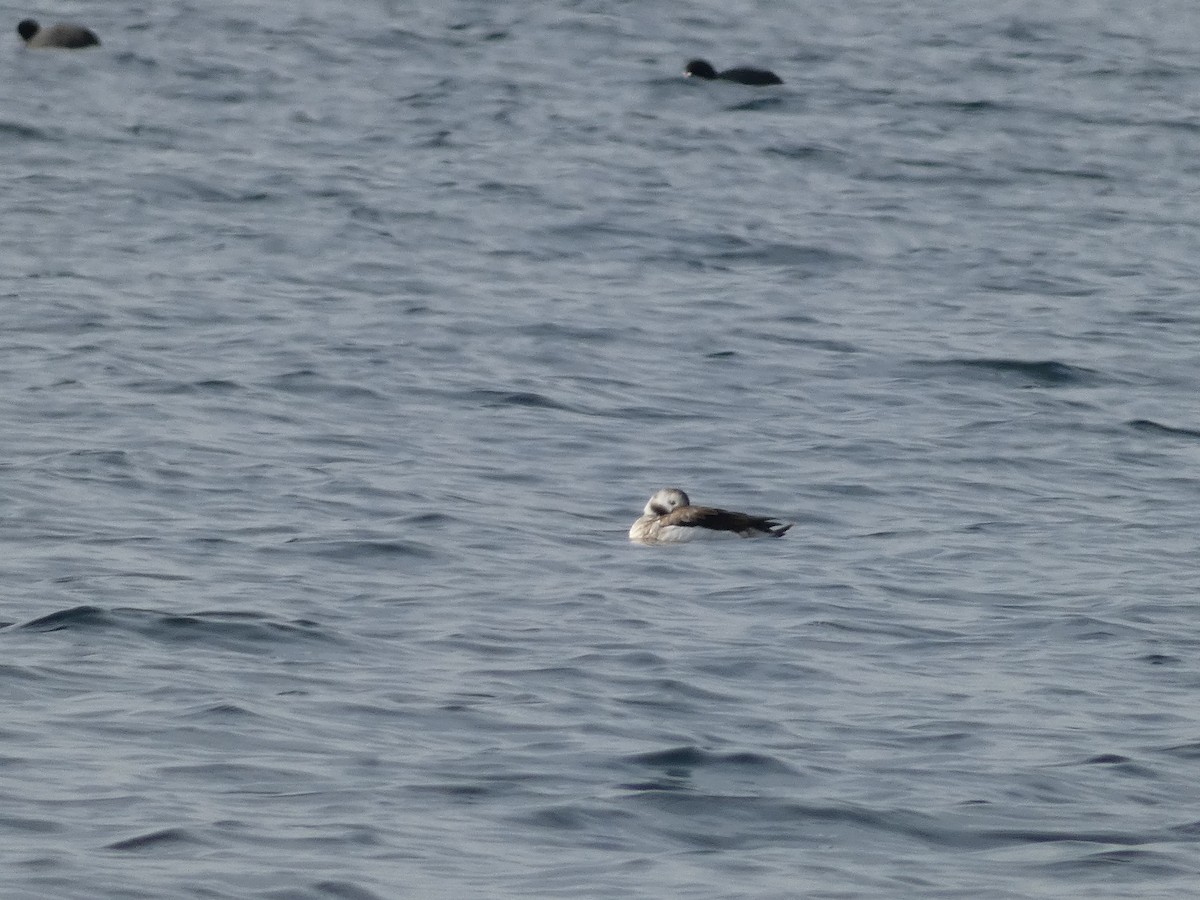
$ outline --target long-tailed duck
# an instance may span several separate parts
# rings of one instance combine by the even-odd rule
[[[43,28],[33,19],[24,19],[18,25],[17,30],[28,48],[50,48],[75,49],[99,45],[99,40],[93,31],[85,27],[67,23],[62,23]]]
[[[695,77],[707,80],[725,80],[745,85],[758,86],[778,85],[783,84],[782,79],[771,71],[749,67],[736,67],[719,72],[707,61],[700,59],[695,59],[688,62],[683,73],[686,77]]]
[[[771,518],[707,507],[691,506],[686,492],[676,488],[665,488],[657,491],[648,501],[641,516],[631,525],[628,538],[635,543],[650,544],[684,542],[703,536],[717,534],[734,534],[744,537],[780,537],[793,525]]]

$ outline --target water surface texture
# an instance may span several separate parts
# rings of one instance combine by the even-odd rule
[[[8,8],[2,44],[0,350],[0,855],[6,900],[428,898],[1181,898],[1200,884],[1200,353],[1200,12],[1187,3],[622,2],[219,2]],[[680,486],[697,501],[795,521],[785,539],[637,548],[624,535],[653,489]],[[104,44],[80,53],[24,50],[14,25],[29,15],[84,21]],[[769,90],[681,78],[684,62],[772,67],[786,83]]]

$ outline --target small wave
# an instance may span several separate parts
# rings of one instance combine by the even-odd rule
[[[616,765],[621,769],[633,768],[650,776],[620,784],[621,789],[638,793],[697,791],[697,778],[760,784],[764,779],[780,775],[791,777],[796,774],[793,768],[781,760],[770,755],[749,751],[722,753],[712,753],[693,746],[683,746],[664,750],[631,755],[617,761]]]
[[[43,616],[9,627],[13,630],[40,632],[72,631],[80,634],[125,633],[138,635],[167,643],[188,643],[217,645],[256,653],[262,645],[301,640],[322,640],[330,638],[330,634],[318,623],[302,619],[279,621],[257,613],[233,611],[218,611],[187,614],[166,614],[148,610],[129,608],[106,609],[90,605],[82,605]]]
[[[740,246],[711,254],[707,260],[718,263],[740,263],[761,264],[766,266],[815,272],[823,272],[857,263],[861,258],[850,254],[812,245],[754,242],[739,239],[733,242]]]
[[[541,409],[548,409],[571,412],[580,412],[571,406],[553,400],[541,394],[533,392],[505,391],[482,389],[477,389],[467,393],[467,397],[480,401],[487,407],[503,407],[510,406]]]
[[[55,612],[13,627],[24,630],[49,632],[54,631],[107,625],[111,621],[102,608],[86,605]]]
[[[1102,874],[1094,870],[1120,870],[1123,878],[1158,878],[1195,873],[1188,867],[1182,866],[1165,853],[1156,850],[1136,849],[1115,849],[1101,851],[1071,859],[1058,861],[1047,865],[1045,869],[1059,873],[1073,873],[1079,876]]]
[[[126,51],[113,53],[114,62],[127,67],[136,67],[144,71],[153,71],[160,67],[160,61],[152,56]],[[144,30],[148,28],[148,24],[140,23],[126,26],[127,30],[132,31]],[[136,134],[138,126],[129,126],[129,131]],[[159,128],[154,130],[166,132],[166,129]],[[146,126],[142,126],[144,130],[149,130]]]
[[[1152,653],[1140,657],[1139,661],[1144,662],[1150,665],[1178,665],[1183,661],[1180,657],[1168,654]]]
[[[1194,821],[1171,827],[1169,830],[1172,835],[1178,836],[1190,842],[1200,836],[1200,821]]]
[[[251,785],[261,790],[265,785],[275,783],[284,784],[308,777],[311,773],[295,768],[249,763],[207,763],[203,764],[185,764],[161,766],[158,770],[160,774],[173,778],[209,783],[221,782],[229,784]]]
[[[1200,741],[1196,741],[1163,748],[1162,752],[1181,759],[1200,761]],[[1198,833],[1200,833],[1200,823],[1197,823]]]
[[[316,882],[314,886],[321,896],[326,896],[340,900],[382,900],[383,895],[370,891],[355,883],[344,881],[327,881]]]
[[[356,384],[335,383],[330,381],[320,374],[312,370],[305,369],[279,375],[266,382],[267,386],[293,395],[327,397],[338,400],[359,399],[367,399],[381,402],[388,399],[382,394],[371,388]]]
[[[124,467],[129,467],[131,463],[130,454],[125,451],[117,450],[77,450],[66,452],[65,457],[93,461],[111,466]]]
[[[0,137],[13,137],[28,140],[50,140],[49,135],[41,129],[14,122],[0,122]]]
[[[726,107],[726,111],[760,111],[773,109],[782,106],[783,102],[782,98],[773,96],[755,99],[736,103]]]
[[[492,785],[485,783],[437,783],[433,784],[413,785],[408,788],[409,793],[418,794],[430,794],[449,798],[455,800],[464,800],[471,801],[496,796],[500,794]]]
[[[1060,178],[1070,178],[1093,181],[1098,180],[1112,180],[1113,176],[1109,172],[1096,168],[1063,168],[1020,166],[1013,170],[1024,175],[1045,175]]]
[[[1128,776],[1154,779],[1160,776],[1154,769],[1139,764],[1130,758],[1120,754],[1112,753],[1101,753],[1087,759],[1083,762],[1088,765],[1102,765],[1111,767],[1112,771]]]
[[[211,720],[228,721],[260,719],[260,715],[246,708],[235,703],[224,702],[209,705],[183,714],[185,718],[197,720]]]
[[[1100,374],[1094,370],[1053,360],[1036,361],[1002,358],[952,358],[944,360],[918,360],[916,365],[929,369],[940,369],[982,374],[988,376],[1019,379],[1039,386],[1061,386],[1092,383]]]
[[[157,848],[166,846],[193,845],[203,844],[189,830],[181,828],[165,828],[113,842],[105,846],[105,849],[119,851],[137,851]]]
[[[913,106],[947,110],[955,113],[966,114],[977,114],[1010,113],[1019,109],[1010,103],[988,99],[960,99],[942,98],[916,102]]]
[[[1195,429],[1177,426],[1172,426],[1145,419],[1136,419],[1125,423],[1130,427],[1136,430],[1151,433],[1192,438],[1200,438],[1200,429]]]
[[[516,329],[515,333],[540,339],[602,344],[613,343],[622,339],[625,333],[624,329],[606,326],[596,327],[572,326],[555,322],[534,322]]]
[[[208,392],[227,393],[239,391],[244,389],[242,385],[235,381],[223,379],[203,379],[196,381],[180,381],[166,380],[144,381],[130,384],[131,388],[149,393],[156,393],[169,396],[197,394]]]
[[[686,409],[678,408],[672,409],[664,407],[659,408],[643,406],[629,406],[625,407],[619,407],[605,414],[609,417],[627,421],[655,423],[661,423],[667,421],[692,421],[695,416]]]
[[[625,757],[624,763],[662,769],[734,768],[754,769],[765,771],[793,773],[792,767],[772,756],[746,751],[721,754],[707,752],[694,746],[682,746],[661,751],[652,751]]]
[[[202,180],[197,177],[177,175],[151,174],[143,177],[143,190],[150,194],[158,194],[168,198],[215,203],[256,203],[276,199],[276,195],[258,191],[250,191],[240,192],[223,183]]]
[[[533,810],[519,819],[535,827],[543,828],[553,832],[598,831],[602,833],[606,830],[626,829],[630,826],[633,816],[626,812],[593,805],[573,804],[561,804]]]
[[[846,158],[846,154],[834,148],[810,144],[800,144],[796,145],[784,145],[766,148],[765,153],[791,159],[826,162],[841,162]]]
[[[757,339],[768,342],[793,346],[798,346],[820,351],[841,354],[858,353],[859,348],[848,342],[833,339],[817,338],[801,336],[795,337],[779,333],[762,332],[752,335]]]
[[[424,527],[441,526],[452,524],[456,522],[457,518],[441,512],[422,512],[410,515],[402,519],[405,523]]]
[[[63,823],[46,819],[38,819],[22,816],[0,815],[0,827],[13,832],[33,834],[58,834],[64,832],[65,828]]]
[[[417,542],[396,540],[362,540],[318,541],[296,538],[285,542],[291,546],[297,546],[303,549],[305,553],[324,558],[341,561],[357,561],[371,558],[402,557],[425,559],[433,558],[435,554],[431,547]]]

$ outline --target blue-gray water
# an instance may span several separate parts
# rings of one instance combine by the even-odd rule
[[[3,268],[0,340],[0,860],[4,898],[104,898],[1181,898],[1200,880],[1200,354],[1200,15],[1192,3],[559,2],[309,3],[68,4],[37,16],[85,20],[104,40],[98,51],[26,52],[12,29],[0,55]],[[782,540],[634,548],[624,534],[653,489],[671,484],[706,502],[796,521]],[[680,78],[688,57],[771,66],[787,84],[766,90]]]

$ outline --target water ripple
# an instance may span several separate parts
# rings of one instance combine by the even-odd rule
[[[230,611],[200,612],[186,615],[170,614],[131,608],[107,608],[85,605],[57,611],[8,628],[31,632],[68,632],[81,635],[116,634],[134,634],[167,643],[206,644],[249,652],[262,645],[315,640],[330,640],[333,636],[319,623],[306,620],[279,621],[257,613]]]

